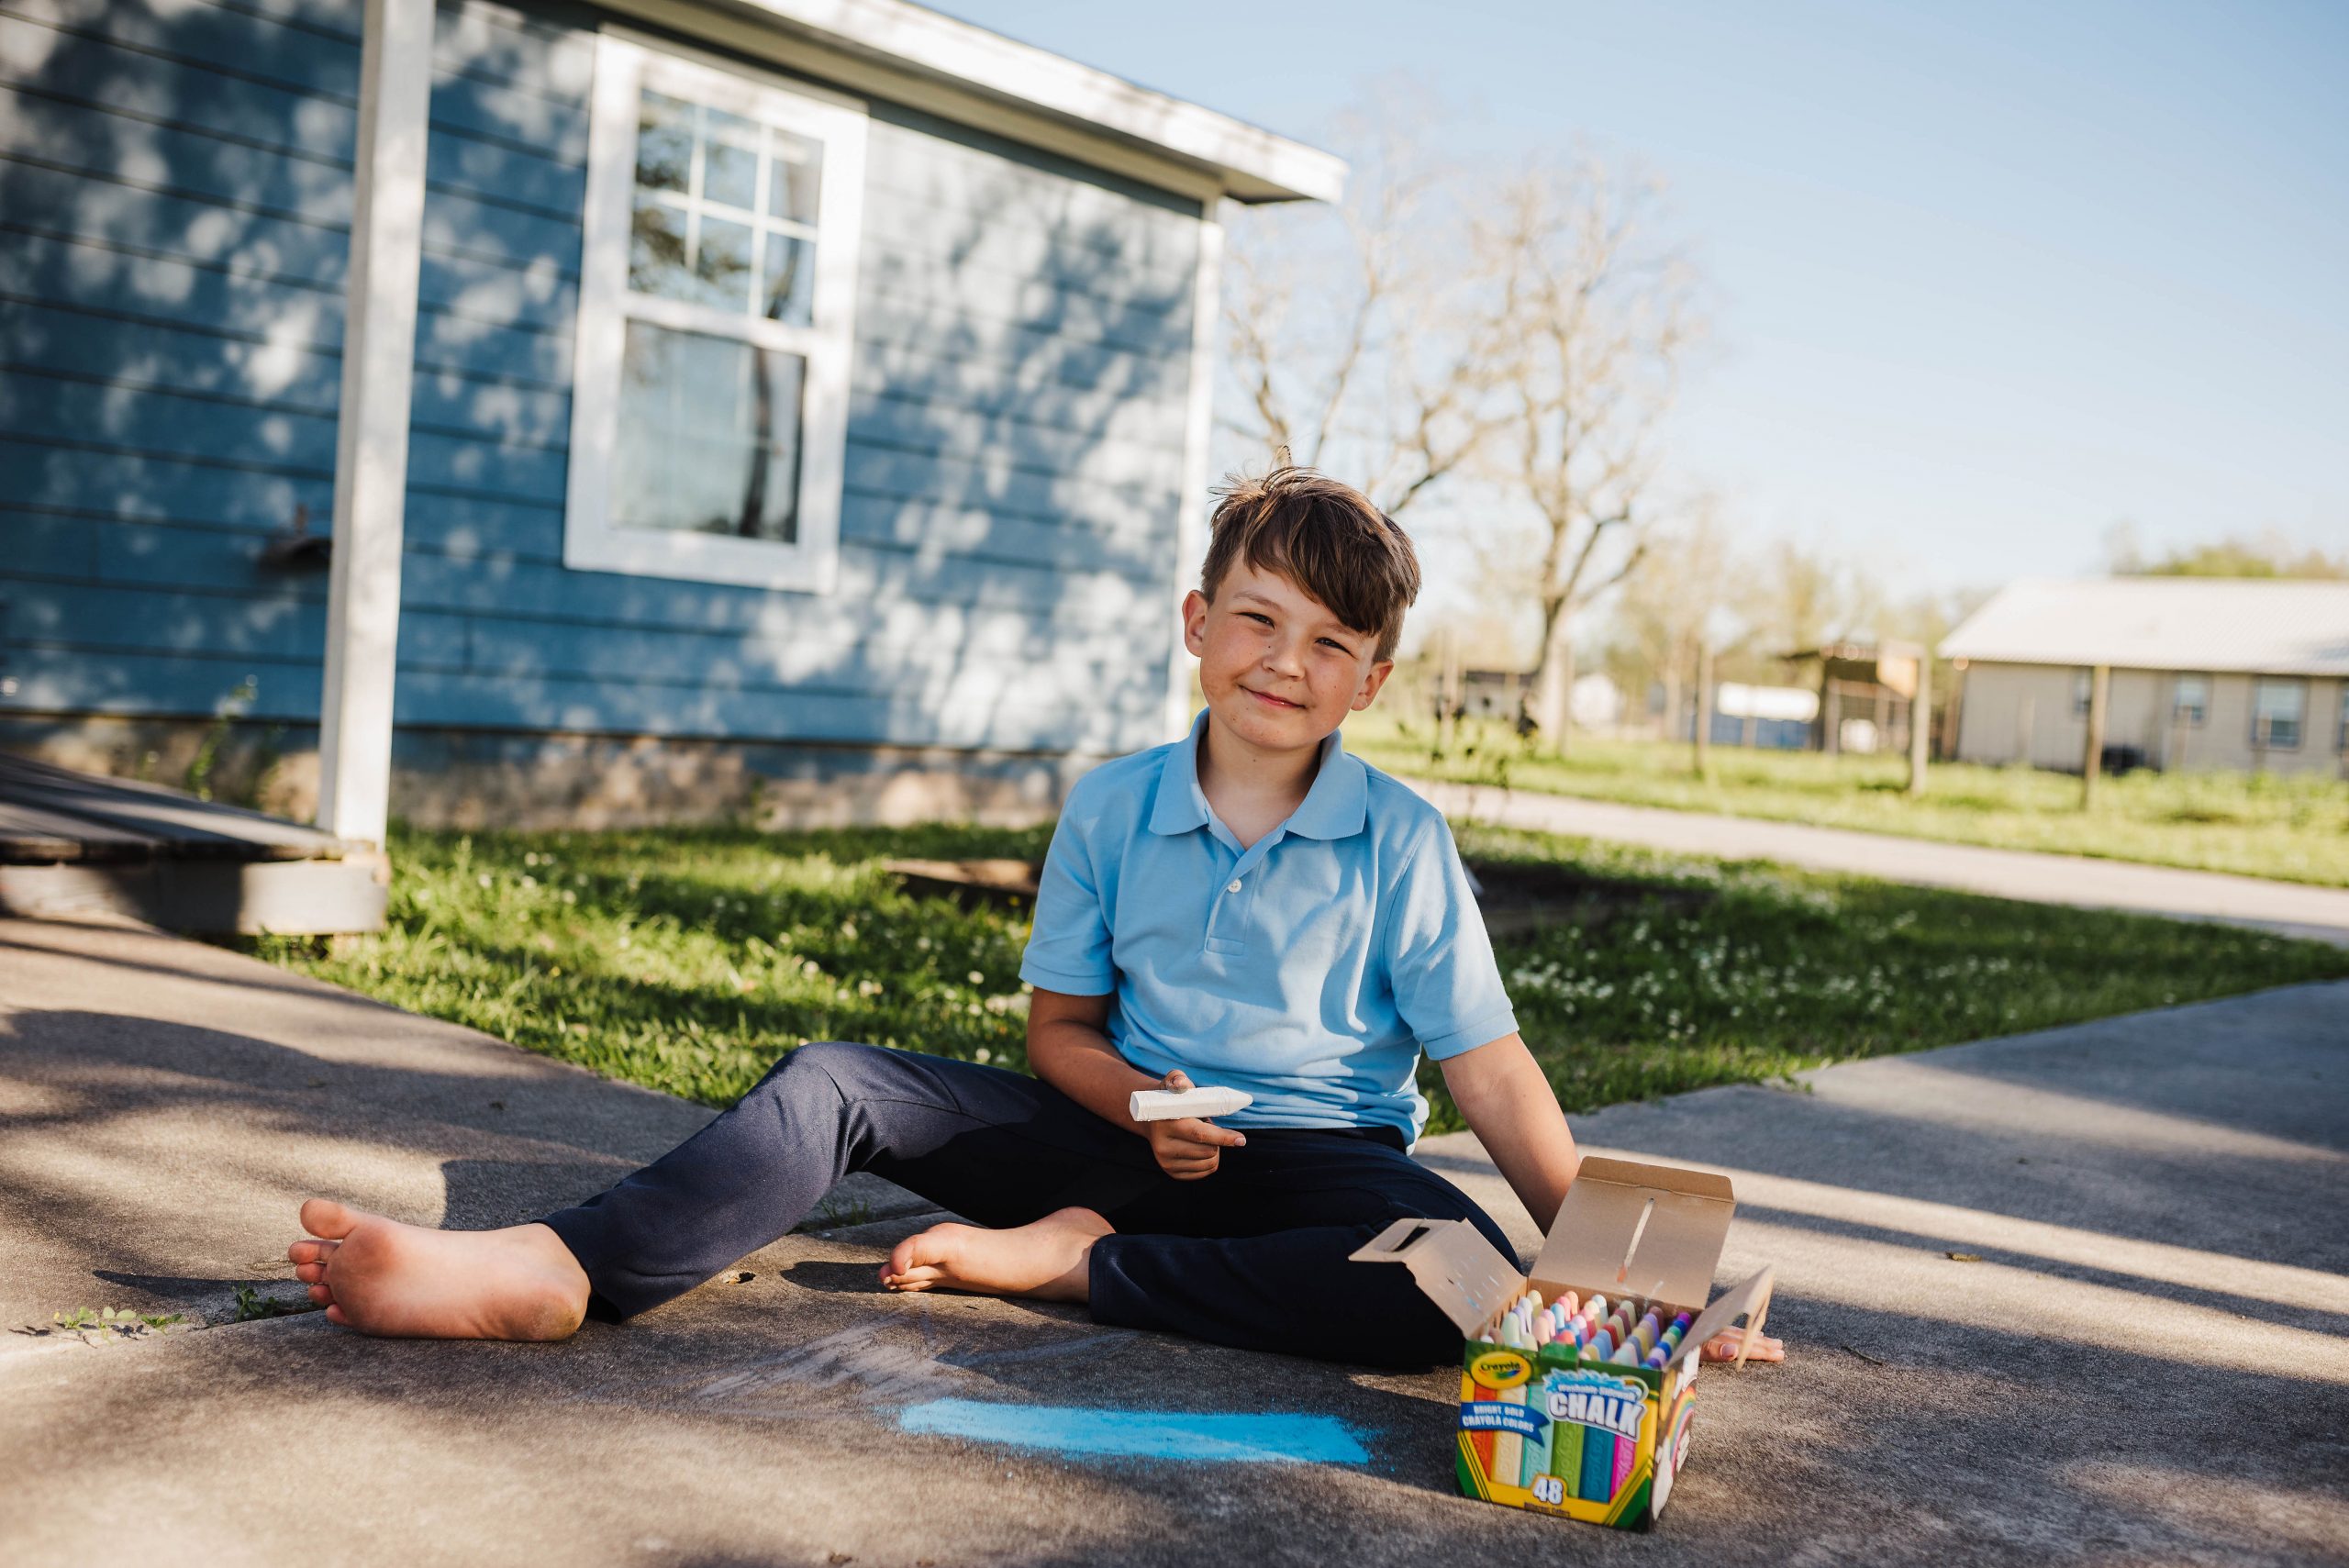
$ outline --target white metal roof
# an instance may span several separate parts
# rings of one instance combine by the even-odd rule
[[[2143,577],[2077,581],[2023,579],[2004,587],[1939,644],[1941,656],[1983,662],[2310,675],[2349,675],[2349,582]]]

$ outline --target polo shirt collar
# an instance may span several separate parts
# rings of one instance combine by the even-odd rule
[[[1334,731],[1322,742],[1316,777],[1307,795],[1285,824],[1288,833],[1322,840],[1336,840],[1362,831],[1366,823],[1368,786],[1365,765],[1343,750],[1341,731]],[[1186,739],[1175,746],[1167,762],[1149,826],[1153,833],[1174,836],[1206,826],[1209,810],[1197,777],[1197,750],[1207,724],[1207,710],[1200,710]]]

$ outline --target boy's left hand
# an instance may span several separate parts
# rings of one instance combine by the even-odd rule
[[[1245,1135],[1202,1118],[1184,1118],[1167,1121],[1140,1123],[1139,1128],[1151,1145],[1154,1158],[1164,1172],[1176,1180],[1199,1180],[1215,1173],[1219,1166],[1222,1149],[1245,1146]],[[1166,1074],[1157,1087],[1179,1093],[1196,1085],[1178,1069]]]

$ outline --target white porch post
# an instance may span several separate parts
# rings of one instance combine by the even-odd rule
[[[1195,283],[1193,336],[1181,494],[1177,516],[1177,546],[1173,585],[1175,598],[1196,584],[1197,572],[1205,553],[1207,501],[1209,474],[1213,387],[1220,328],[1219,279],[1224,237],[1220,198],[1209,198],[1203,206]],[[1171,649],[1164,719],[1165,740],[1184,737],[1192,719],[1189,691],[1192,661],[1177,628]]]
[[[332,550],[322,706],[318,826],[341,837],[381,845],[385,836],[413,354],[418,280],[434,13],[433,0],[366,0],[334,497]]]

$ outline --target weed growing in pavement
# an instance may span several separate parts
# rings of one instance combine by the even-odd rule
[[[28,1325],[14,1330],[18,1334],[35,1337],[61,1335],[76,1339],[89,1345],[104,1345],[206,1326],[200,1320],[184,1314],[145,1314],[109,1307],[101,1308],[81,1307],[53,1314],[49,1326]]]
[[[236,1307],[231,1321],[236,1323],[273,1318],[323,1310],[322,1307],[306,1299],[295,1300],[262,1296],[253,1286],[239,1285],[236,1292]]]

